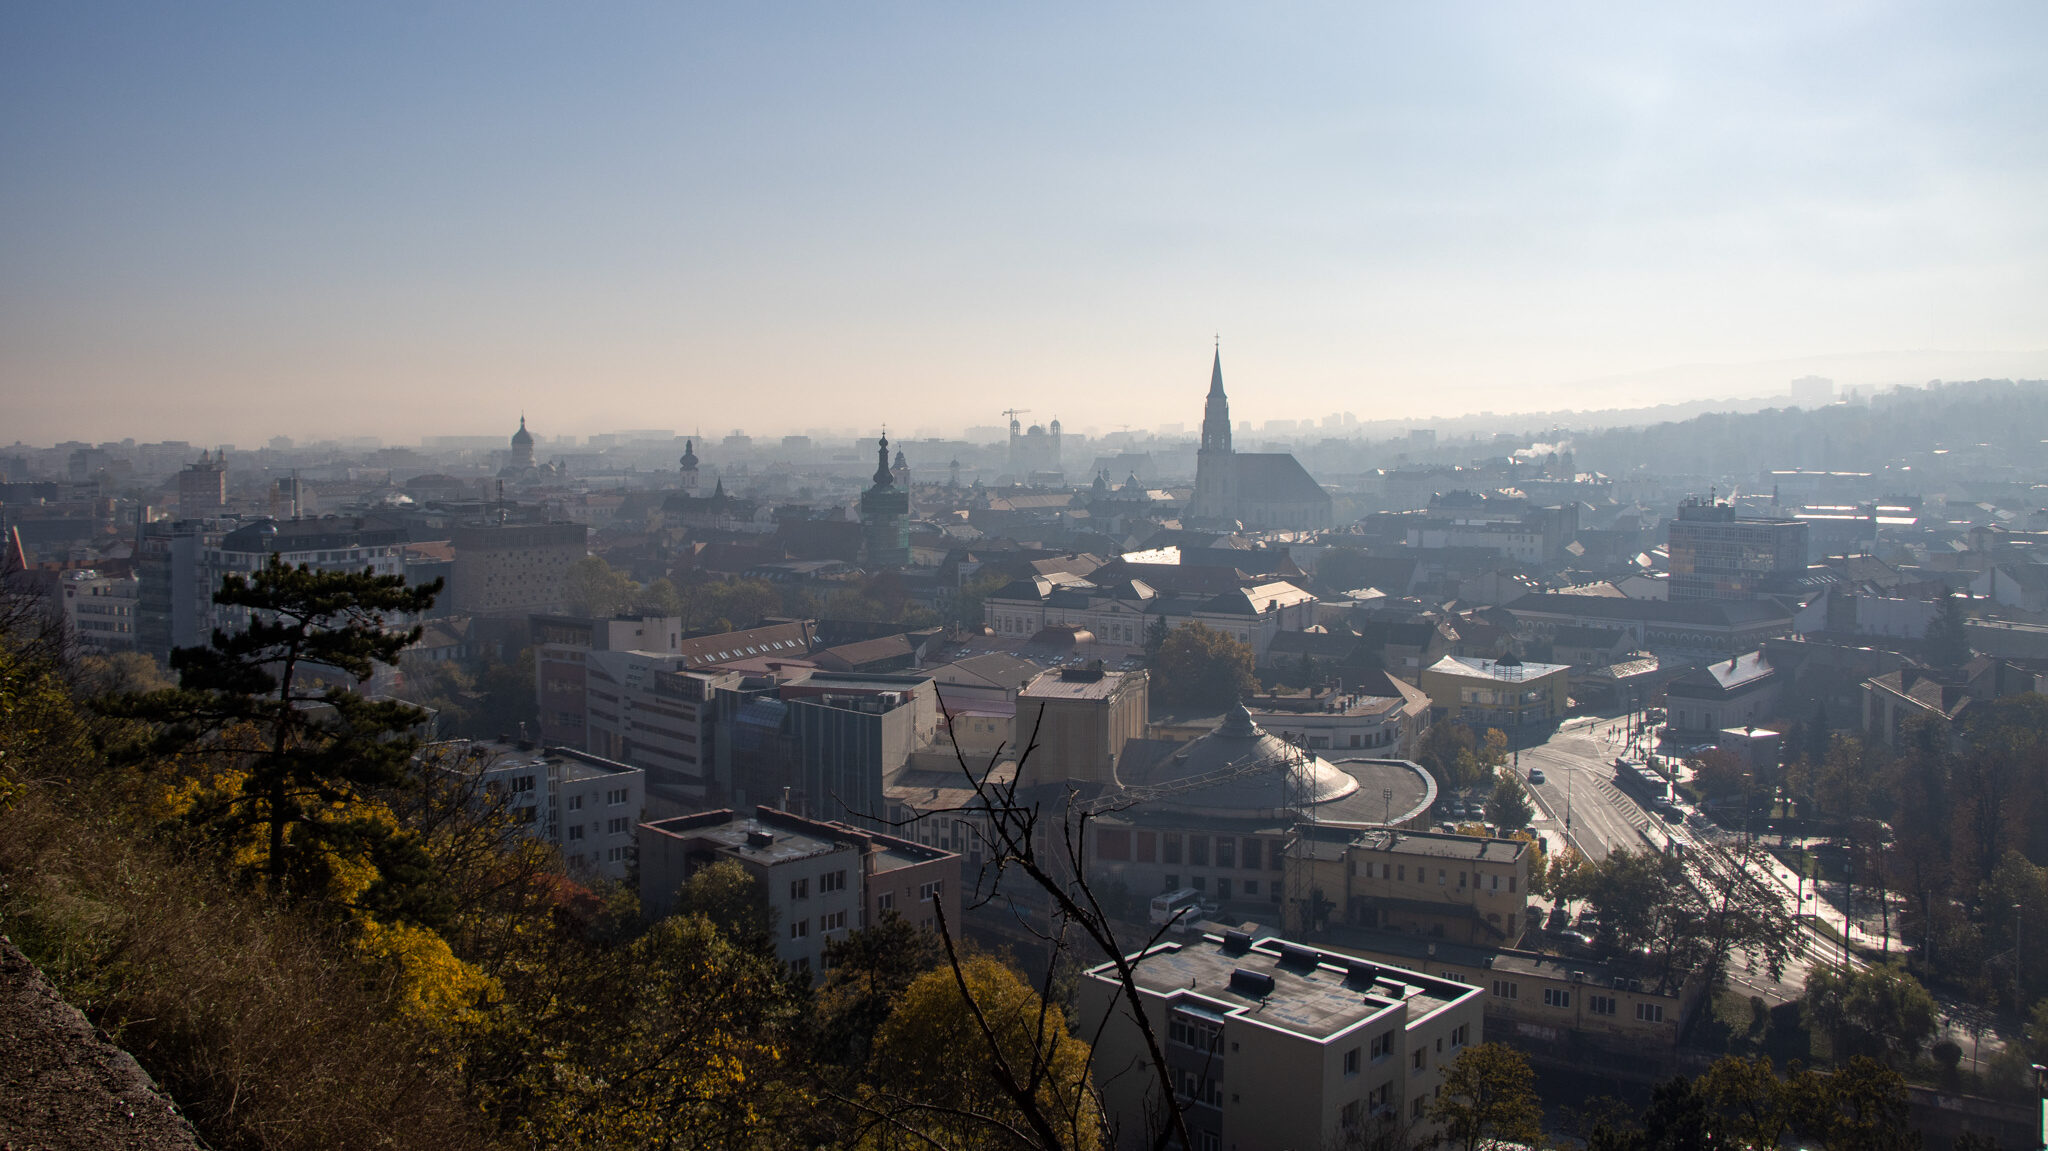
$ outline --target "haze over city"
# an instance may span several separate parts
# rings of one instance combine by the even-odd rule
[[[1794,376],[1826,375],[1844,389],[2048,374],[2048,149],[2043,8],[2018,4],[1757,6],[1693,14],[1617,6],[950,8],[429,6],[38,6],[13,12],[0,56],[0,438],[30,441],[179,438],[199,442],[503,433],[521,410],[552,436],[645,427],[775,435],[823,427],[951,435],[1022,406],[1079,430],[1191,423],[1219,331],[1240,415],[1255,421],[1352,412],[1365,419],[1597,408],[1779,394]]]

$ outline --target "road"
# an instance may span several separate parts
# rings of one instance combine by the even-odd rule
[[[1525,782],[1530,769],[1542,769],[1546,781],[1528,787],[1540,815],[1531,826],[1554,844],[1567,841],[1590,860],[1602,859],[1617,848],[1662,850],[1674,839],[1694,847],[1710,840],[1738,847],[1739,834],[1711,828],[1705,831],[1666,824],[1613,783],[1615,756],[1629,753],[1624,726],[1612,716],[1569,720],[1544,743],[1520,749],[1518,769]],[[1800,919],[1800,938],[1785,972],[1776,980],[1746,956],[1737,956],[1728,977],[1736,989],[1777,1004],[1801,998],[1806,975],[1815,965],[1836,965],[1843,961],[1839,933],[1848,928],[1862,945],[1875,942],[1874,923],[1867,916],[1851,926],[1842,912],[1838,885],[1829,885],[1825,898],[1816,897],[1815,887],[1767,852],[1750,855],[1749,870],[1781,897],[1787,910]],[[2004,1041],[1987,1029],[1988,1013],[1982,1008],[1937,995],[1940,1031],[1962,1044],[1965,1068],[1979,1071]],[[1838,935],[1832,939],[1817,930],[1816,922],[1824,922]],[[1868,966],[1858,957],[1852,965]]]
[[[1612,759],[1624,749],[1620,737],[1607,734],[1617,720],[1603,717],[1568,721],[1544,743],[1519,750],[1517,769],[1525,780],[1532,769],[1543,770],[1545,782],[1528,786],[1540,814],[1532,828],[1553,841],[1567,841],[1590,860],[1602,859],[1617,847],[1661,849],[1668,838],[1660,821],[1614,785]]]

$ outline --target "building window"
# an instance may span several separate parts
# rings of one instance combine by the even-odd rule
[[[1188,863],[1193,866],[1207,866],[1209,862],[1209,838],[1205,836],[1188,836]]]
[[[1397,865],[1396,870],[1396,879],[1404,883],[1406,878],[1405,871],[1405,865]]]
[[[1395,1033],[1391,1031],[1374,1038],[1371,1042],[1370,1058],[1376,1064],[1389,1056],[1394,1045]]]
[[[1516,877],[1510,875],[1508,882],[1508,890],[1510,894],[1516,893]]]
[[[628,820],[622,817],[610,819],[607,824],[607,832],[611,834],[618,834],[627,831]]]
[[[572,841],[581,841],[584,837],[584,829],[582,825],[578,824],[567,827],[568,839]]]
[[[820,917],[819,925],[821,932],[828,932],[834,930],[842,930],[846,927],[847,917],[847,912],[842,910]]]
[[[941,893],[943,881],[935,880],[920,885],[919,892],[919,902],[928,902]]]
[[[618,863],[624,861],[625,857],[626,849],[622,847],[612,847],[607,849],[606,861],[610,863]]]
[[[1169,864],[1179,864],[1181,860],[1181,835],[1173,833],[1164,833],[1161,837],[1161,862]]]
[[[790,939],[805,939],[809,933],[809,920],[806,918],[793,920],[790,925]]]
[[[1344,1104],[1340,1112],[1340,1123],[1343,1128],[1354,1130],[1361,1126],[1363,1111],[1363,1102],[1359,1100],[1353,1100]]]
[[[809,895],[809,878],[791,879],[789,887],[789,896],[791,900],[807,899]]]
[[[567,809],[571,811],[581,811],[583,804],[583,796],[579,794],[568,797]]]
[[[1568,989],[1544,988],[1544,1005],[1550,1007],[1569,1008],[1571,996]]]
[[[878,912],[887,912],[893,909],[893,892],[885,892],[877,895],[876,904]]]
[[[624,805],[629,801],[630,789],[613,789],[607,792],[607,804],[613,806]]]
[[[1612,1016],[1617,1013],[1616,999],[1612,996],[1592,995],[1589,999],[1589,1008],[1594,1014]]]
[[[1439,868],[1437,872],[1439,886],[1447,886],[1447,870]]]
[[[1140,831],[1135,833],[1134,854],[1135,861],[1149,863],[1157,861],[1158,834],[1154,832]]]
[[[1518,998],[1518,984],[1510,981],[1496,980],[1492,984],[1492,994],[1496,997],[1513,1000]]]
[[[1261,866],[1261,841],[1254,838],[1246,838],[1243,842],[1244,855],[1243,866],[1245,870],[1259,870]],[[1247,886],[1247,893],[1251,892],[1254,888]]]
[[[1427,1047],[1419,1047],[1412,1052],[1411,1061],[1411,1070],[1418,1073],[1426,1069]]]
[[[1427,1097],[1418,1095],[1411,1103],[1411,1120],[1421,1121],[1425,1116],[1427,1101]]]
[[[1216,867],[1224,869],[1234,869],[1236,865],[1236,840],[1231,837],[1219,837],[1216,841]]]
[[[846,873],[843,869],[819,876],[819,889],[821,893],[831,892],[844,890],[846,886]]]
[[[1452,1030],[1450,1038],[1453,1049],[1461,1047],[1469,1042],[1469,1024],[1462,1024]]]
[[[1345,1052],[1343,1059],[1343,1073],[1348,1076],[1358,1074],[1362,1064],[1362,1056],[1361,1049],[1355,1047]]]
[[[1662,1004],[1638,1003],[1636,1007],[1636,1016],[1639,1021],[1659,1023],[1664,1022],[1664,1008]]]

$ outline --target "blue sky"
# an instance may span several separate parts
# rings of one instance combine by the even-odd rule
[[[644,5],[18,5],[0,53],[0,440],[169,436],[202,440],[502,430],[523,409],[548,434],[647,426],[771,432],[881,424],[911,432],[992,423],[1012,404],[1081,428],[1198,421],[1211,335],[1221,331],[1234,405],[1243,418],[1390,417],[1593,406],[1682,398],[1688,390],[1759,393],[1810,369],[1856,384],[2048,371],[2048,6],[1618,5]]]

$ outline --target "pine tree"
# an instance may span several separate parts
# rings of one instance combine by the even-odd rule
[[[194,807],[193,816],[230,836],[259,831],[262,869],[273,889],[309,893],[326,885],[334,847],[376,860],[385,879],[416,869],[417,855],[388,822],[368,816],[355,805],[371,790],[404,784],[417,740],[410,735],[426,714],[403,703],[371,700],[351,690],[371,677],[377,665],[397,666],[401,651],[419,638],[422,628],[395,629],[386,621],[430,609],[442,582],[407,588],[403,577],[286,566],[274,553],[267,565],[248,576],[229,575],[213,598],[216,605],[246,611],[247,623],[241,630],[215,629],[210,646],[177,649],[170,660],[180,687],[111,701],[108,710],[163,724],[152,750],[214,768],[221,788]],[[395,897],[388,884],[370,897],[389,902]],[[408,908],[396,905],[379,909],[407,916]],[[353,682],[336,684],[333,672]]]

